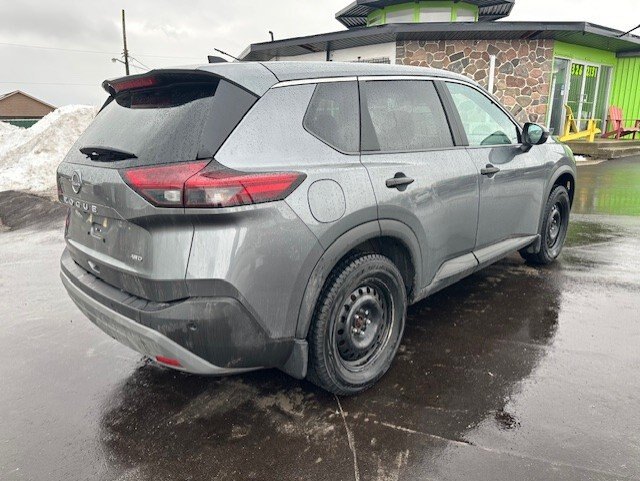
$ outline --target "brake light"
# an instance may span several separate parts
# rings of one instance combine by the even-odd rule
[[[148,77],[128,78],[122,79],[109,82],[109,85],[114,89],[115,93],[119,93],[123,91],[128,90],[152,87],[158,85],[158,79],[155,77],[150,77],[146,76]]]
[[[137,168],[129,169],[124,172],[125,181],[136,191],[154,205],[162,207],[183,207],[183,203],[184,185],[187,180],[206,166],[208,161],[176,164],[160,166]]]
[[[284,199],[300,185],[306,176],[295,172],[246,173],[224,168],[205,170],[208,161],[139,168],[135,168],[124,171],[123,176],[126,182],[141,195],[153,204],[160,207],[217,208],[263,203]]]
[[[304,180],[304,175],[297,173],[257,173],[253,174],[219,171],[201,172],[188,179],[185,185],[185,207],[227,207],[261,203],[284,199]]]

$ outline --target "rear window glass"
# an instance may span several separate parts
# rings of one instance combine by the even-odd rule
[[[121,93],[107,103],[78,141],[67,159],[69,161],[116,168],[204,159],[212,157],[257,99],[254,95],[224,80],[213,79],[207,83],[180,84]],[[86,158],[78,149],[96,147],[122,151],[134,154],[138,158],[112,162],[102,162]]]
[[[362,109],[362,151],[403,152],[452,147],[453,141],[446,117],[438,95],[432,82],[419,80],[396,80],[392,81],[369,81],[361,83]]]
[[[347,153],[357,153],[359,141],[359,119],[358,88],[355,80],[353,82],[345,82],[321,83],[317,85],[304,119],[304,126],[310,133],[337,150]]]

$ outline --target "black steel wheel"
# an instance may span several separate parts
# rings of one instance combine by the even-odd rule
[[[530,253],[525,250],[521,251],[522,257],[528,262],[533,264],[546,265],[555,261],[562,251],[568,231],[570,214],[570,201],[568,193],[564,186],[556,186],[552,191],[546,204],[543,219],[540,235],[541,240],[539,252]]]
[[[375,384],[388,370],[400,344],[406,315],[406,294],[403,278],[392,261],[381,255],[369,254],[350,257],[337,266],[328,280],[317,304],[309,335],[309,366],[308,379],[328,391],[342,395],[351,395],[361,392]]]

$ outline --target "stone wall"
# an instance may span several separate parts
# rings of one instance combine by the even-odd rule
[[[490,55],[496,55],[496,63],[494,87],[494,93],[513,113],[519,121],[545,122],[549,97],[553,55],[553,40],[524,40],[490,41],[459,40],[455,41],[397,41],[396,63],[400,64],[440,68],[465,75],[479,82],[483,87],[487,87],[489,77]]]

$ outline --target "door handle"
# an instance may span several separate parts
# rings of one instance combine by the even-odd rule
[[[481,169],[481,174],[487,176],[492,176],[500,172],[500,168],[496,167],[491,164],[488,164],[485,168]]]
[[[407,187],[415,181],[414,179],[407,177],[403,172],[399,172],[392,178],[386,180],[386,186],[389,188],[395,188],[400,191],[404,191]]]

